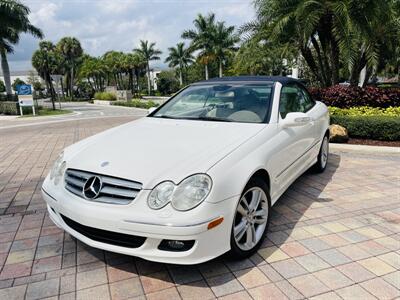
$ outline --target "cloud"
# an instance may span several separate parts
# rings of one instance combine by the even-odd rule
[[[230,25],[239,26],[253,18],[254,12],[251,0],[117,0],[27,0],[23,3],[31,8],[30,19],[32,23],[42,29],[45,35],[45,39],[57,42],[62,36],[74,36],[80,40],[86,53],[96,56],[100,56],[107,51],[114,50],[129,52],[136,47],[141,39],[145,39],[156,42],[156,47],[163,51],[162,60],[156,63],[164,67],[163,61],[166,56],[167,48],[179,42],[181,34],[184,29],[191,28],[193,20],[198,13],[205,14],[211,12],[215,12],[218,20],[224,21]],[[15,53],[9,56],[10,65],[11,69],[31,68],[29,62],[33,52],[37,48],[39,41],[27,35],[23,35],[20,42],[15,48]]]

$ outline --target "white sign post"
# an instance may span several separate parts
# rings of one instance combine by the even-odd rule
[[[22,117],[23,115],[23,111],[22,107],[32,107],[33,114],[34,116],[36,115],[33,98],[31,85],[28,85],[24,84],[22,85],[18,85],[17,88],[18,100],[20,109],[20,113]]]
[[[28,96],[22,95],[17,98],[19,98],[18,100],[20,109],[20,113],[22,117],[23,116],[23,112],[22,107],[32,107],[33,114],[34,116],[36,115],[35,108],[32,95]]]

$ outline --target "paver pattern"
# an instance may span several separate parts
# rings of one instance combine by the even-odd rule
[[[64,147],[90,135],[133,119],[135,117],[125,117],[79,120],[0,130],[0,299],[153,299],[304,299],[394,299],[400,297],[400,156],[379,156],[355,154],[331,153],[327,171],[321,175],[305,174],[293,184],[273,208],[270,227],[267,237],[260,250],[249,259],[235,262],[223,256],[208,263],[192,266],[182,266],[161,264],[91,248],[75,240],[54,225],[48,217],[40,192],[41,185],[55,158]]]

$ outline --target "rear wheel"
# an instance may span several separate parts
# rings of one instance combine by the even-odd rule
[[[270,198],[268,188],[265,182],[259,178],[254,178],[249,181],[241,197],[237,206],[231,232],[231,249],[230,254],[235,258],[244,258],[249,256],[258,250],[265,236],[269,224]]]
[[[318,173],[322,173],[326,168],[328,162],[329,152],[329,142],[328,137],[329,136],[325,135],[321,144],[321,147],[319,152],[318,157],[317,163],[313,166],[313,170]]]

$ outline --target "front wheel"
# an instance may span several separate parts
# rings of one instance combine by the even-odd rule
[[[269,224],[270,202],[270,198],[268,188],[265,182],[259,178],[254,178],[249,181],[241,197],[237,206],[231,232],[231,249],[230,253],[233,258],[241,259],[250,256],[258,250],[265,236]]]
[[[318,173],[322,173],[326,168],[328,160],[329,152],[329,142],[328,137],[329,136],[325,135],[321,144],[321,147],[318,156],[316,164],[313,166],[313,170]]]

